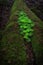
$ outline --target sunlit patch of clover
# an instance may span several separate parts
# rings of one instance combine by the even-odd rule
[[[23,39],[24,37],[27,41],[31,41],[31,37],[33,34],[34,30],[33,29],[34,25],[35,25],[33,21],[29,18],[28,17],[24,11],[20,11],[18,21],[20,29],[20,34],[23,35]]]

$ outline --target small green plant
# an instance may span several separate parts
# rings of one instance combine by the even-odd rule
[[[22,37],[29,41],[31,41],[30,37],[33,35],[33,30],[34,32],[33,28],[35,24],[34,23],[31,19],[27,17],[26,13],[24,11],[20,11],[18,21],[20,29],[20,34],[24,36]]]

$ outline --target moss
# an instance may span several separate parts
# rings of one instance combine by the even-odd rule
[[[28,17],[24,11],[20,11],[19,14],[18,22],[20,30],[20,34],[24,36],[23,38],[25,38],[27,40],[29,41],[27,42],[31,41],[31,38],[30,38],[33,34],[34,30],[33,29],[34,25],[35,25],[33,21],[29,18]]]

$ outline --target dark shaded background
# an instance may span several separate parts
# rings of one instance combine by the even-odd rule
[[[42,20],[43,20],[43,0],[24,0],[29,8]]]

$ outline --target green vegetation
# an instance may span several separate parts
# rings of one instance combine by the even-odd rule
[[[33,34],[34,30],[33,29],[34,25],[35,25],[33,21],[29,18],[28,17],[24,11],[21,11],[20,10],[19,15],[18,21],[20,29],[20,34],[23,35],[23,39],[24,37],[27,41],[31,41],[31,38],[30,38]]]

